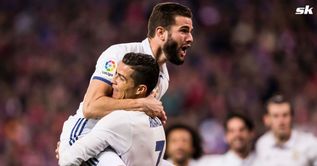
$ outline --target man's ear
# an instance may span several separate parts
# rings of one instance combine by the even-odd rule
[[[271,120],[269,115],[267,114],[266,113],[263,117],[263,122],[266,127],[270,127],[271,123]]]
[[[136,93],[138,95],[144,94],[145,95],[147,91],[147,86],[143,84],[142,84],[138,86]]]
[[[156,35],[161,41],[165,41],[167,36],[167,31],[164,27],[160,26],[159,25],[156,29]]]

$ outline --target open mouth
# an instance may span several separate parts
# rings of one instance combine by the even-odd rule
[[[183,58],[186,54],[186,50],[191,46],[189,45],[183,45],[181,48],[181,54]]]

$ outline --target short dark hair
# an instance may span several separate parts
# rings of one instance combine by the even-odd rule
[[[146,95],[150,94],[157,84],[159,75],[159,66],[157,62],[151,55],[140,53],[134,53],[130,52],[132,53],[128,53],[123,57],[122,62],[127,65],[129,65],[134,71],[132,75],[131,76],[134,81],[135,85],[138,85],[143,84],[147,86],[147,91]]]
[[[179,129],[181,129],[185,130],[189,132],[192,138],[192,143],[194,151],[192,158],[197,159],[201,156],[203,152],[201,144],[201,138],[199,134],[195,130],[188,126],[183,124],[174,124],[165,130],[167,142],[168,145],[168,137],[172,131]],[[166,153],[164,156],[165,160],[168,157]]]
[[[160,3],[155,6],[154,7],[148,21],[148,35],[146,35],[150,38],[154,37],[155,33],[155,29],[159,26],[161,26],[166,29],[169,29],[171,25],[174,25],[175,23],[175,17],[178,16],[182,16],[190,18],[192,18],[192,13],[190,9],[189,8],[178,3],[172,2],[168,2],[164,3]]]
[[[254,129],[254,125],[250,118],[247,117],[247,116],[237,113],[232,113],[228,115],[224,122],[224,127],[225,131],[228,131],[228,123],[231,119],[236,118],[237,118],[243,121],[243,122],[249,131],[253,131]]]
[[[270,98],[268,100],[266,104],[266,106],[265,113],[268,114],[269,112],[268,113],[268,108],[269,104],[279,104],[286,103],[290,105],[291,116],[292,114],[293,116],[294,112],[293,107],[291,103],[290,99],[289,99],[283,95],[281,94],[277,94],[275,95],[274,95]]]

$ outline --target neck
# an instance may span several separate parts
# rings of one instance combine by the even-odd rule
[[[183,160],[185,161],[174,162],[173,164],[176,166],[188,166],[189,164],[189,160]]]
[[[237,152],[239,151],[234,151],[234,153],[238,155],[241,159],[243,159],[247,158],[250,153],[250,152],[249,148],[248,148],[244,150]]]
[[[249,155],[252,149],[252,145],[250,144],[245,147],[241,149],[232,149],[233,152],[237,155],[238,155],[238,157],[242,159],[246,159]]]
[[[159,65],[161,66],[165,63],[166,63],[167,60],[162,48],[161,47],[158,40],[155,38],[148,38],[152,52]]]

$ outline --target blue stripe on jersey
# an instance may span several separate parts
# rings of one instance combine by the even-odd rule
[[[100,161],[96,158],[91,158],[91,160],[95,162],[97,165],[99,162]]]
[[[149,123],[151,128],[158,127],[158,126],[162,126],[162,123],[161,122],[157,117],[153,118],[149,117]]]
[[[80,120],[77,126],[75,131],[71,136],[70,142],[69,142],[71,146],[75,141],[76,135],[76,134],[78,130],[81,125],[81,124],[84,119],[85,118],[79,118]]]
[[[89,160],[93,163],[95,164],[93,165],[97,165],[99,163],[95,161],[94,158],[92,158]]]
[[[73,135],[73,138],[76,137],[76,134],[81,125],[82,121],[83,123],[84,118],[81,118],[81,119]]]
[[[78,140],[78,138],[81,134],[88,120],[89,119],[85,119],[85,120],[82,126],[78,135],[73,137],[77,138],[75,139]],[[75,140],[74,139],[74,141],[75,141]]]
[[[96,162],[92,159],[94,158],[91,158],[85,162],[86,164],[92,166],[96,166],[99,162],[100,161]]]
[[[69,144],[71,145],[72,136],[74,131],[74,130],[78,124],[80,120],[80,118],[79,118],[72,129],[70,136],[70,139]]]
[[[85,120],[78,135],[76,136],[80,136],[88,120],[89,119],[85,119]]]
[[[97,76],[95,76],[91,79],[96,79],[104,82],[111,86],[112,86],[112,82],[104,78]]]

